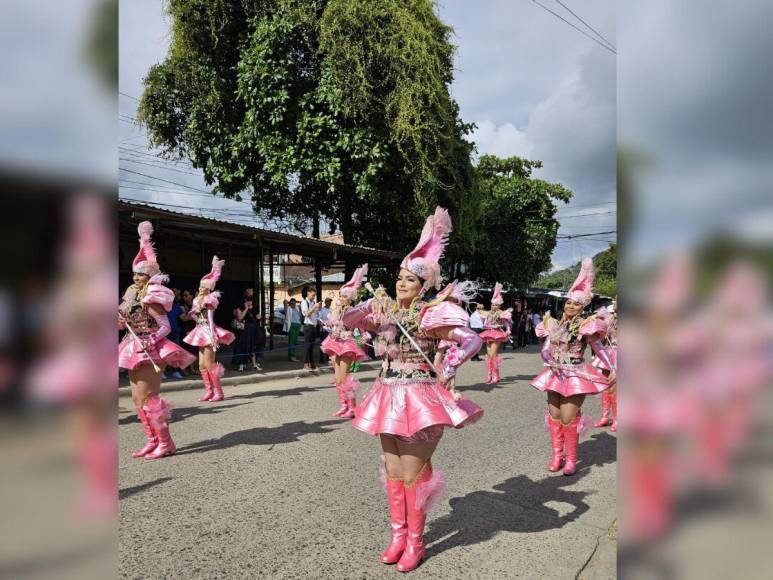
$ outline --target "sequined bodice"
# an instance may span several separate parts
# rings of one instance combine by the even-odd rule
[[[412,344],[410,340],[392,323],[387,323],[380,328],[376,338],[377,350],[383,352],[382,376],[404,378],[422,378],[434,376],[434,370]],[[410,308],[397,311],[394,316],[406,330],[429,359],[433,361],[437,348],[438,340],[427,336],[420,328],[419,314],[424,303],[417,303]]]
[[[135,296],[122,303],[120,309],[122,314],[131,328],[140,338],[153,333],[158,329],[158,325],[154,318],[149,313],[147,306],[140,302],[139,296]]]
[[[549,332],[551,347],[551,355],[554,361],[559,364],[581,364],[584,360],[584,354],[586,347],[586,341],[584,336],[579,333],[579,328],[583,321],[575,319],[574,321],[565,321],[561,322],[554,320],[550,326]]]

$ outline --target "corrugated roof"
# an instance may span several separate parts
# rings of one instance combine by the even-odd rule
[[[306,236],[295,235],[213,218],[198,216],[183,212],[158,207],[150,202],[146,203],[119,199],[119,211],[123,205],[128,210],[149,210],[155,214],[182,217],[187,221],[207,225],[218,225],[221,231],[242,232],[283,242],[306,244],[335,251],[347,251],[353,253],[359,253],[375,255],[390,259],[398,260],[402,258],[401,253],[360,246],[330,242]]]

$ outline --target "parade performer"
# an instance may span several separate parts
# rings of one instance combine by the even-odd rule
[[[333,414],[340,417],[354,418],[354,410],[356,406],[356,393],[359,383],[350,373],[350,364],[364,360],[368,357],[360,347],[352,332],[343,325],[341,317],[351,305],[354,297],[361,285],[364,277],[367,273],[367,263],[361,267],[356,269],[352,278],[340,289],[337,297],[333,303],[325,325],[329,333],[320,346],[321,351],[329,356],[334,370],[334,383],[339,396],[340,408]]]
[[[608,354],[608,359],[613,364],[613,368],[609,368],[601,358],[594,356],[591,363],[595,367],[601,369],[603,374],[608,377],[612,373],[617,373],[617,326],[616,305],[614,301],[610,308],[602,308],[597,312],[597,316],[606,322],[607,328],[604,344]],[[610,431],[615,432],[617,428],[617,388],[616,384],[602,392],[602,417],[594,424],[595,428],[610,426]]]
[[[552,453],[549,471],[558,471],[564,464],[563,475],[575,474],[579,435],[587,429],[588,425],[582,418],[581,407],[587,394],[599,394],[617,381],[614,372],[606,377],[596,368],[584,361],[584,353],[589,343],[594,353],[610,368],[614,368],[603,342],[606,331],[606,323],[595,315],[584,318],[581,313],[592,301],[593,264],[591,258],[585,258],[582,263],[579,274],[569,291],[569,296],[564,305],[563,317],[559,320],[546,315],[545,319],[535,328],[537,336],[546,338],[540,354],[547,367],[531,383],[536,389],[548,393],[548,411],[546,421],[550,434]]]
[[[499,371],[501,360],[498,353],[501,344],[510,340],[512,320],[512,308],[502,311],[501,307],[504,301],[501,293],[502,285],[497,282],[494,288],[490,310],[482,314],[484,322],[484,331],[480,333],[480,337],[487,345],[487,365],[488,371],[487,384],[497,384],[501,379]]]
[[[366,433],[379,436],[385,465],[383,472],[391,515],[391,540],[380,560],[387,564],[397,563],[398,571],[407,572],[417,567],[426,554],[423,542],[423,534],[427,511],[442,497],[444,486],[443,474],[432,469],[431,458],[446,427],[460,428],[479,419],[484,411],[470,401],[453,395],[447,389],[458,368],[480,349],[482,342],[477,334],[467,327],[467,313],[447,297],[455,291],[464,292],[464,286],[454,285],[447,295],[427,302],[427,292],[440,287],[441,279],[439,262],[451,230],[451,221],[446,209],[438,208],[427,220],[416,248],[403,260],[396,284],[396,300],[390,299],[382,287],[374,291],[370,285],[365,285],[374,297],[348,310],[343,315],[343,324],[350,329],[358,327],[373,333],[377,351],[383,359],[380,375],[355,411],[354,427]],[[442,368],[435,368],[432,361],[440,340],[453,342],[443,360]]]
[[[224,369],[222,364],[216,361],[216,351],[220,345],[227,345],[233,342],[235,338],[233,333],[218,326],[214,322],[214,312],[219,304],[220,292],[214,290],[215,286],[221,275],[225,260],[219,260],[217,256],[213,256],[211,271],[201,279],[198,293],[192,304],[191,313],[196,318],[196,326],[184,337],[183,341],[190,345],[199,347],[199,366],[206,393],[197,400],[202,401],[216,402],[224,400],[224,396],[221,384]]]
[[[160,272],[155,250],[151,242],[152,224],[146,221],[139,224],[140,249],[133,261],[133,283],[126,291],[119,309],[118,329],[127,331],[119,346],[118,355],[118,366],[128,370],[134,405],[147,437],[146,445],[131,455],[136,458],[158,459],[175,453],[176,448],[169,432],[170,404],[160,396],[161,375],[166,364],[176,368],[185,368],[196,360],[192,355],[166,338],[171,329],[166,313],[171,309],[175,294],[164,285],[169,278]]]

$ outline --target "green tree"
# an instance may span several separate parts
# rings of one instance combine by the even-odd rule
[[[167,8],[172,24],[171,47],[165,60],[148,71],[137,117],[147,126],[152,143],[171,157],[186,157],[202,171],[215,192],[234,199],[250,197],[255,210],[275,219],[293,214],[318,223],[322,218],[341,230],[346,242],[407,250],[428,211],[437,203],[449,208],[453,217],[464,216],[464,193],[470,185],[470,144],[462,139],[471,128],[459,120],[458,107],[449,94],[454,49],[449,40],[451,29],[438,20],[431,0],[269,0],[246,2],[239,0],[168,0]],[[469,230],[461,218],[459,236]]]
[[[531,177],[533,169],[542,167],[542,163],[515,157],[504,159],[489,155],[485,155],[480,158],[475,171],[476,208],[471,210],[478,225],[470,247],[461,252],[460,259],[469,266],[469,275],[490,283],[498,281],[506,285],[522,288],[532,284],[539,274],[549,267],[559,225],[555,217],[558,202],[569,202],[573,193],[561,185]]]
[[[609,248],[593,256],[595,276],[594,285],[594,293],[612,297],[617,296],[617,244],[610,244]],[[540,277],[536,284],[540,287],[550,289],[567,291],[575,280],[579,272],[581,262],[578,262],[571,267]]]

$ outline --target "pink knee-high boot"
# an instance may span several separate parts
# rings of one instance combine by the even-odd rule
[[[565,441],[564,445],[565,453],[565,462],[563,472],[564,475],[573,475],[576,471],[577,455],[577,451],[579,439],[579,431],[578,429],[581,417],[581,412],[579,409],[574,419],[569,425],[562,425]]]
[[[335,383],[335,386],[340,404],[340,408],[333,414],[336,416],[341,417],[347,413],[348,407],[346,400],[346,395],[341,384]]]
[[[594,424],[594,428],[599,428],[604,427],[610,424],[610,418],[611,396],[606,390],[601,393],[602,399],[602,415],[600,419]]]
[[[548,467],[549,472],[555,472],[559,470],[563,463],[563,455],[565,439],[562,424],[560,419],[553,419],[547,412],[546,417],[546,422],[550,435],[552,455],[551,461]]]
[[[205,394],[197,399],[202,402],[206,401],[210,401],[214,396],[214,392],[212,386],[208,370],[201,373],[205,388]]]
[[[492,375],[491,384],[497,384],[501,379],[499,370],[500,370],[501,357],[497,354],[492,360]]]
[[[610,427],[610,431],[615,432],[617,431],[617,390],[613,393],[609,394],[611,404],[612,418],[612,423]]]
[[[221,386],[220,377],[222,377],[224,370],[222,364],[216,362],[215,366],[207,371],[214,395],[210,400],[212,402],[222,401],[224,398],[224,394]]]
[[[169,432],[169,425],[170,411],[171,407],[167,401],[156,395],[153,395],[145,402],[144,409],[147,414],[150,424],[158,437],[159,443],[155,450],[144,457],[147,459],[158,459],[176,453],[176,447]]]
[[[138,408],[137,413],[138,417],[140,420],[147,439],[146,445],[139,450],[132,452],[132,457],[136,458],[140,458],[155,450],[159,443],[159,440],[150,423],[147,415],[143,408]]]
[[[406,497],[404,484],[402,480],[398,478],[390,478],[386,476],[385,485],[389,502],[391,531],[390,536],[390,541],[388,546],[381,556],[381,561],[386,564],[394,564],[399,561],[405,549],[408,530],[406,516]]]
[[[493,359],[489,356],[487,355],[486,359],[487,365],[487,379],[486,383],[488,384],[492,384],[493,370]]]
[[[356,391],[360,382],[351,375],[348,374],[343,384],[347,408],[346,412],[341,416],[345,418],[355,418],[356,398]]]
[[[441,472],[433,472],[431,463],[427,462],[412,483],[405,483],[405,496],[407,512],[407,524],[408,532],[405,549],[397,565],[398,572],[408,572],[416,568],[427,554],[423,541],[423,535],[427,512],[439,501],[443,494],[445,487],[444,479]]]

